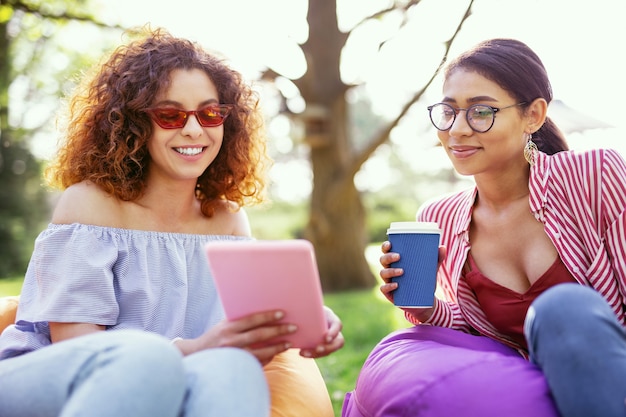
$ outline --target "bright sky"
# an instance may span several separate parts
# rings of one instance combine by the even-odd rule
[[[626,26],[623,21],[626,11],[626,2],[619,0],[574,1],[570,0],[475,0],[474,13],[467,22],[452,52],[452,56],[483,39],[498,36],[514,37],[524,41],[539,54],[547,68],[553,84],[555,95],[573,107],[616,124],[623,121],[621,108],[608,108],[606,102],[624,96],[626,92],[620,53],[626,40]],[[226,1],[204,0],[178,0],[174,2],[156,2],[152,0],[101,0],[101,18],[129,25],[141,25],[149,22],[154,26],[164,26],[175,34],[197,40],[209,47],[221,51],[251,76],[257,68],[269,65],[289,75],[297,76],[304,70],[303,61],[294,43],[305,40],[308,33],[306,22],[306,0],[232,0]],[[346,73],[354,77],[355,67],[361,67],[361,76],[377,78],[384,84],[388,93],[410,91],[411,86],[406,84],[406,72],[410,70],[414,76],[420,66],[425,76],[431,73],[431,61],[424,62],[424,55],[432,54],[435,61],[439,59],[438,50],[457,22],[467,2],[457,0],[424,0],[417,9],[412,23],[388,49],[389,56],[396,55],[387,66],[362,65],[356,61],[370,58],[367,47],[355,46],[351,54],[355,63]],[[386,6],[389,2],[385,0],[338,0],[340,22],[347,30],[362,16]],[[373,38],[388,31],[382,23],[368,25],[365,31]]]
[[[574,1],[568,0],[475,0],[473,14],[466,23],[452,50],[453,56],[483,39],[495,37],[513,37],[525,42],[538,53],[547,69],[552,82],[555,98],[564,101],[569,107],[614,126],[614,129],[599,129],[569,136],[570,145],[575,148],[606,146],[617,148],[626,155],[626,126],[622,104],[626,93],[622,57],[626,37],[626,2],[619,0]],[[99,0],[101,11],[98,16],[103,20],[130,25],[164,26],[174,34],[197,40],[207,47],[223,52],[247,77],[253,78],[266,65],[288,76],[297,77],[305,70],[303,58],[296,45],[309,35],[306,20],[307,0],[178,0],[172,3],[149,0]],[[457,0],[423,0],[403,32],[394,34],[385,21],[371,22],[356,33],[345,52],[342,71],[345,81],[368,81],[368,91],[381,113],[392,115],[413,92],[419,89],[432,73],[440,59],[444,42],[453,32],[468,2]],[[425,105],[440,99],[441,81],[437,80],[407,121],[394,132],[393,138],[418,164],[448,166],[447,158],[432,158],[433,151],[443,155],[440,149],[431,149],[436,137],[429,127]],[[389,5],[387,0],[338,0],[340,26],[348,31],[362,17]],[[385,59],[375,59],[371,43],[386,36],[394,36],[384,49]],[[376,164],[376,170],[382,169],[381,164]],[[385,179],[378,170],[378,178]]]

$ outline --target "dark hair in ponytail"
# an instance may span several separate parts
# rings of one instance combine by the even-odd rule
[[[511,39],[498,38],[481,42],[452,61],[447,67],[445,73],[446,78],[457,69],[463,69],[476,72],[497,84],[512,95],[519,102],[531,103],[538,98],[544,98],[548,104],[552,101],[552,88],[545,69],[539,57],[525,44],[517,40]],[[533,134],[533,139],[539,150],[547,154],[552,154],[569,149],[563,134],[550,118],[546,118],[545,122],[538,131]]]

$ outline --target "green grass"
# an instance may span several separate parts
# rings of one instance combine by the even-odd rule
[[[0,297],[6,296],[19,295],[21,291],[23,281],[23,277],[16,277],[6,278],[0,279]]]
[[[377,287],[371,290],[355,291],[324,295],[325,303],[342,319],[345,342],[344,347],[331,355],[316,360],[322,374],[326,382],[331,398],[335,416],[339,416],[345,393],[353,389],[360,370],[370,351],[384,336],[397,329],[409,326],[401,311],[396,308],[381,295]]]
[[[383,337],[395,330],[410,326],[402,311],[391,304],[379,291],[378,284],[370,290],[349,291],[324,295],[324,303],[332,309],[342,321],[343,325],[342,333],[345,339],[344,347],[328,356],[316,360],[327,386],[331,399],[335,415],[340,416],[344,397],[346,392],[353,390],[362,365],[373,348]],[[374,276],[378,276],[379,267],[380,243],[372,243],[366,249],[365,255]]]

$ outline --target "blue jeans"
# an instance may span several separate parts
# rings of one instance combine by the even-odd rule
[[[183,358],[179,351],[165,338],[149,333],[131,330],[101,332],[64,341],[21,356],[0,361],[0,417],[73,417],[77,416],[100,417],[117,417],[122,416],[145,417],[248,416],[252,417],[269,416],[269,392],[261,365],[253,356],[243,350],[231,348],[209,349]]]
[[[578,284],[561,284],[547,290],[535,300],[528,311],[525,324],[525,332],[528,343],[531,359],[542,369],[560,413],[564,417],[626,417],[626,333],[608,304],[602,296],[592,289]]]

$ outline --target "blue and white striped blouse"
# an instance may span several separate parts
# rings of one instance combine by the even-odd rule
[[[198,336],[224,318],[224,313],[203,250],[207,242],[217,240],[249,239],[236,236],[183,234],[123,229],[79,224],[61,225],[51,224],[36,239],[35,246],[22,289],[16,323],[5,330],[0,337],[0,359],[14,356],[35,350],[51,344],[48,322],[76,322],[103,325],[109,330],[134,328],[156,333],[171,339],[175,337],[192,338]]]

